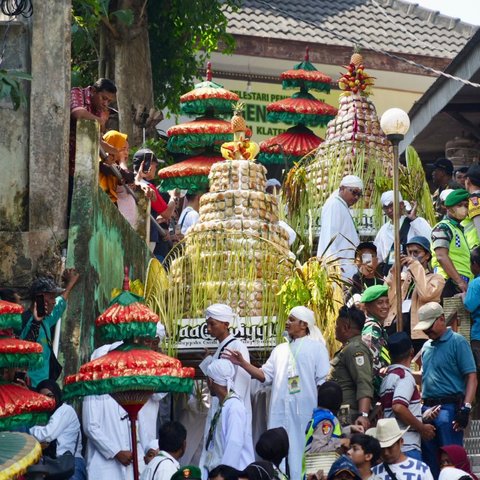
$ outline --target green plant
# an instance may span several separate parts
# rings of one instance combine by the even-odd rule
[[[9,98],[13,105],[14,110],[18,110],[22,106],[27,106],[27,99],[21,83],[22,80],[32,81],[32,76],[26,73],[3,69],[0,69],[0,99]]]

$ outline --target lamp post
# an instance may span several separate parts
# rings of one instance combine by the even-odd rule
[[[398,108],[393,108],[388,110],[382,115],[380,123],[383,131],[392,144],[394,157],[393,170],[393,185],[394,199],[393,203],[394,227],[394,255],[396,300],[397,322],[397,331],[403,331],[402,301],[401,288],[401,268],[400,255],[401,251],[400,238],[400,224],[399,177],[399,163],[398,146],[410,127],[410,121],[407,113]]]

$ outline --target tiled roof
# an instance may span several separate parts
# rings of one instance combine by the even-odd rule
[[[456,19],[402,0],[242,0],[242,5],[237,12],[227,11],[228,31],[233,34],[257,37],[299,41],[326,45],[349,46],[361,42],[376,48],[390,52],[448,58],[453,58],[472,36],[478,27],[460,21]]]

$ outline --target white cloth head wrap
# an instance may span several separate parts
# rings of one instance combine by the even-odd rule
[[[382,206],[387,206],[393,203],[394,199],[394,194],[393,190],[392,190],[384,192],[381,196],[381,202]],[[400,192],[399,193],[399,201],[402,202],[403,198]]]
[[[453,189],[446,189],[442,191],[439,196],[441,202],[445,202],[446,199],[449,194],[455,190]]]
[[[164,339],[166,336],[166,331],[165,327],[161,322],[157,322],[156,329],[156,337],[160,339],[160,341]]]
[[[211,378],[215,384],[222,386],[226,386],[228,391],[230,391],[233,385],[233,379],[235,374],[235,370],[233,364],[229,360],[223,359],[216,359],[211,361],[211,362],[207,368],[207,376]]]
[[[151,450],[159,450],[159,444],[158,439],[156,439],[148,442],[147,446],[145,448],[145,455],[147,455],[150,449]]]
[[[218,304],[213,304],[209,306],[206,310],[205,315],[206,319],[211,318],[218,321],[226,323],[232,324],[236,317],[234,312],[231,307],[225,304],[217,303]]]
[[[324,344],[326,343],[322,334],[319,328],[315,324],[315,317],[314,312],[310,309],[306,307],[302,306],[296,306],[290,310],[289,315],[294,317],[299,320],[307,323],[309,331],[309,336],[314,340],[320,341]]]
[[[340,181],[340,186],[355,188],[359,188],[359,189],[363,190],[364,187],[362,179],[361,180],[358,176],[352,175],[347,175]]]

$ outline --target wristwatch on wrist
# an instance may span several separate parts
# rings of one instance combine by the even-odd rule
[[[463,407],[468,409],[471,410],[472,408],[472,407],[471,403],[466,402],[466,403],[463,404]]]
[[[368,412],[360,412],[360,415],[359,416],[366,418],[368,418],[369,415]]]

